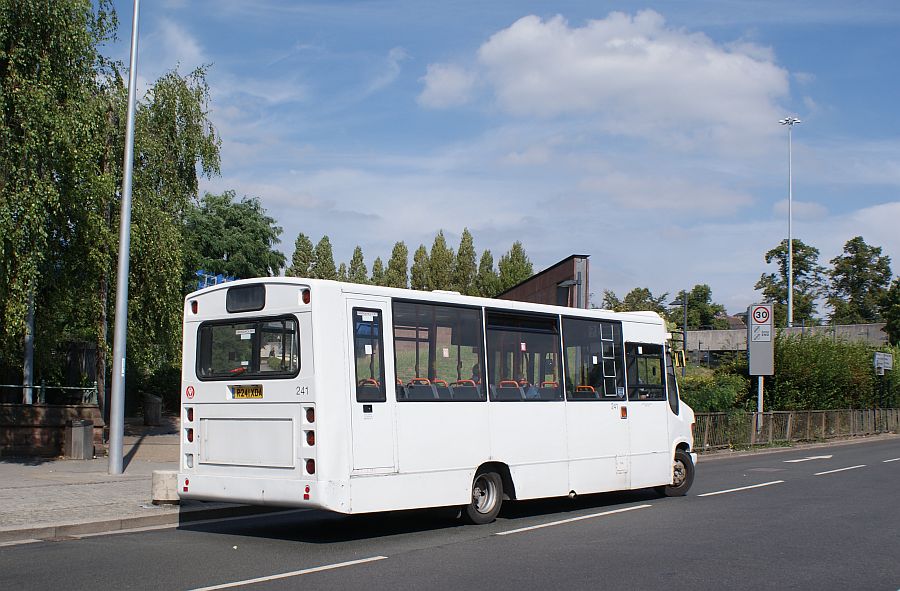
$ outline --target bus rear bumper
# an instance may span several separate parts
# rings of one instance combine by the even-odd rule
[[[177,484],[179,497],[183,500],[194,500],[269,506],[317,508],[341,512],[348,512],[348,505],[343,496],[346,487],[342,484],[324,481],[224,476],[179,472]]]

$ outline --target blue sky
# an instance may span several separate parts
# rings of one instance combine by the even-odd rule
[[[622,295],[633,287],[649,287],[656,295],[709,283],[715,299],[735,314],[760,297],[752,287],[767,267],[762,255],[787,235],[787,132],[777,121],[788,114],[801,119],[793,134],[794,236],[820,249],[824,265],[856,234],[883,248],[900,272],[900,67],[900,3],[894,1],[746,0],[439,2],[412,1],[296,2],[270,0],[155,0],[142,3],[138,73],[142,85],[176,66],[183,73],[207,63],[212,94],[211,118],[222,137],[222,176],[202,183],[201,189],[256,196],[284,229],[281,247],[289,257],[298,232],[331,238],[337,262],[346,261],[359,243],[369,268],[377,255],[386,260],[395,241],[428,246],[440,228],[455,247],[465,226],[473,233],[478,252],[489,247],[496,259],[519,239],[538,270],[573,253],[591,254],[591,289],[598,304],[604,288]],[[127,62],[132,3],[117,1],[121,37],[106,53]]]

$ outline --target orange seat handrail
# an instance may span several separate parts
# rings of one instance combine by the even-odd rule
[[[369,385],[373,385],[377,387],[379,386],[379,382],[376,380],[372,378],[369,378],[360,380],[358,385],[361,386]]]
[[[431,383],[442,386],[447,387],[448,385],[447,381],[446,381],[442,379],[433,379]]]
[[[410,385],[431,385],[431,381],[429,379],[425,378],[415,377],[417,378],[413,378],[410,382]]]
[[[498,385],[501,388],[514,387],[518,388],[519,387],[519,383],[513,380],[501,380]]]
[[[552,381],[541,382],[541,387],[544,388],[558,388],[559,386],[558,382]]]
[[[457,380],[450,385],[455,386],[468,386],[475,387],[477,383],[473,380],[468,379],[465,379],[461,380]]]
[[[580,385],[576,387],[576,392],[587,392],[596,393],[596,389],[592,386],[588,385]]]

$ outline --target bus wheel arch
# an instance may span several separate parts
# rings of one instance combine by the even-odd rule
[[[684,496],[688,491],[693,483],[695,470],[692,458],[688,451],[688,445],[683,443],[678,445],[675,452],[673,462],[672,480],[670,484],[656,487],[657,492],[662,495],[671,497],[678,496]]]
[[[492,462],[481,465],[475,472],[472,482],[472,493],[470,502],[462,508],[462,517],[466,522],[478,525],[490,523],[494,521],[501,508],[504,499],[514,498],[512,491],[512,481],[510,477],[508,468],[505,464]]]

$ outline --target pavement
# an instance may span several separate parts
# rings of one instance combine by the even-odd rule
[[[96,457],[90,460],[70,460],[62,458],[0,458],[0,544],[30,540],[56,539],[79,535],[172,524],[259,512],[262,508],[220,503],[185,502],[181,504],[155,505],[151,502],[152,473],[156,470],[177,470],[179,451],[179,427],[177,417],[163,417],[162,426],[145,427],[139,419],[126,420],[123,448],[124,474],[110,476],[108,457]]]
[[[77,460],[37,458],[0,458],[0,545],[31,540],[63,539],[68,537],[157,526],[176,525],[193,521],[231,517],[272,511],[276,509],[232,504],[187,501],[179,505],[155,505],[150,501],[153,470],[178,470],[179,430],[177,417],[164,417],[162,426],[145,428],[139,420],[126,421],[123,451],[124,474],[108,475],[108,457],[99,457],[89,460]],[[833,440],[825,443],[805,444],[790,448],[764,449],[735,453],[730,451],[703,454],[700,461],[753,453],[768,453],[848,443],[848,440]],[[869,441],[880,438],[894,438],[898,435],[882,435],[852,440]]]

